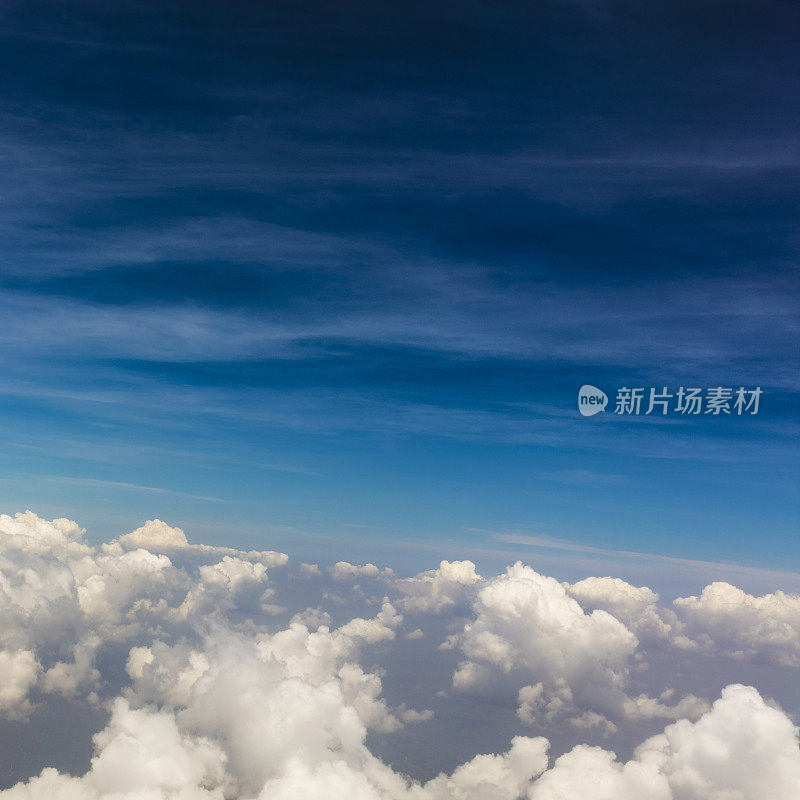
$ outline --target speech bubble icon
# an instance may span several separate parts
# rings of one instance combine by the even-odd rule
[[[578,409],[581,415],[585,417],[592,416],[600,412],[605,410],[608,400],[607,396],[602,390],[592,385],[586,384],[581,386],[578,395]]]

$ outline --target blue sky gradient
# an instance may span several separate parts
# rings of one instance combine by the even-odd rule
[[[186,529],[194,540],[277,548],[313,560],[366,559],[415,570],[448,555],[499,565],[519,556],[567,577],[605,568],[671,586],[727,576],[742,586],[800,588],[798,410],[798,65],[795,51],[800,9],[790,2],[561,2],[529,3],[4,3],[0,10],[2,247],[0,251],[2,508],[77,519],[97,541],[157,516]],[[762,386],[758,417],[580,418],[575,395],[583,382],[614,392],[619,386]]]

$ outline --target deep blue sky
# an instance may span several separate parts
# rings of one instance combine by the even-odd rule
[[[498,563],[520,555],[565,575],[594,558],[619,563],[616,572],[737,577],[723,569],[594,551],[626,551],[800,572],[798,477],[798,314],[799,4],[792,2],[494,2],[50,3],[25,1],[0,4],[2,238],[0,242],[2,508],[77,518],[95,538],[119,533],[154,515],[184,527],[195,540],[276,546],[308,559],[367,558],[416,569],[445,555]],[[587,381],[612,393],[620,386],[763,386],[758,417],[651,420],[577,415],[574,395]]]

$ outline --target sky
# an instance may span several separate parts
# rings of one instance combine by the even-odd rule
[[[0,5],[0,194],[0,354],[0,506],[79,521],[93,542],[116,537],[157,516],[209,545],[280,550],[313,561],[368,560],[409,572],[434,567],[443,556],[499,567],[521,557],[568,581],[590,574],[619,574],[677,592],[722,577],[750,590],[800,589],[798,411],[798,63],[795,51],[800,10],[794,2],[515,2],[180,3],[4,2]],[[613,414],[614,394],[622,387],[762,387],[758,415],[634,417]],[[608,411],[586,419],[577,412],[577,392],[584,383],[602,388],[611,399]]]

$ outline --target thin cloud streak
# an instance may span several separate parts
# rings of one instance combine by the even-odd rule
[[[140,485],[131,483],[88,478],[45,474],[19,473],[30,477],[57,481],[71,484],[129,490],[139,492],[158,494],[208,502],[221,503],[230,503],[229,499],[182,492],[170,489]]]
[[[727,562],[710,561],[634,551],[611,549],[575,544],[568,541],[544,537],[519,534],[507,534],[484,531],[491,534],[493,539],[500,542],[546,549],[559,550],[598,555],[614,559],[630,559],[644,561],[656,564],[666,564],[695,573],[718,573],[749,578],[761,578],[774,580],[775,582],[788,581],[795,583],[800,582],[800,572],[770,569]]]

